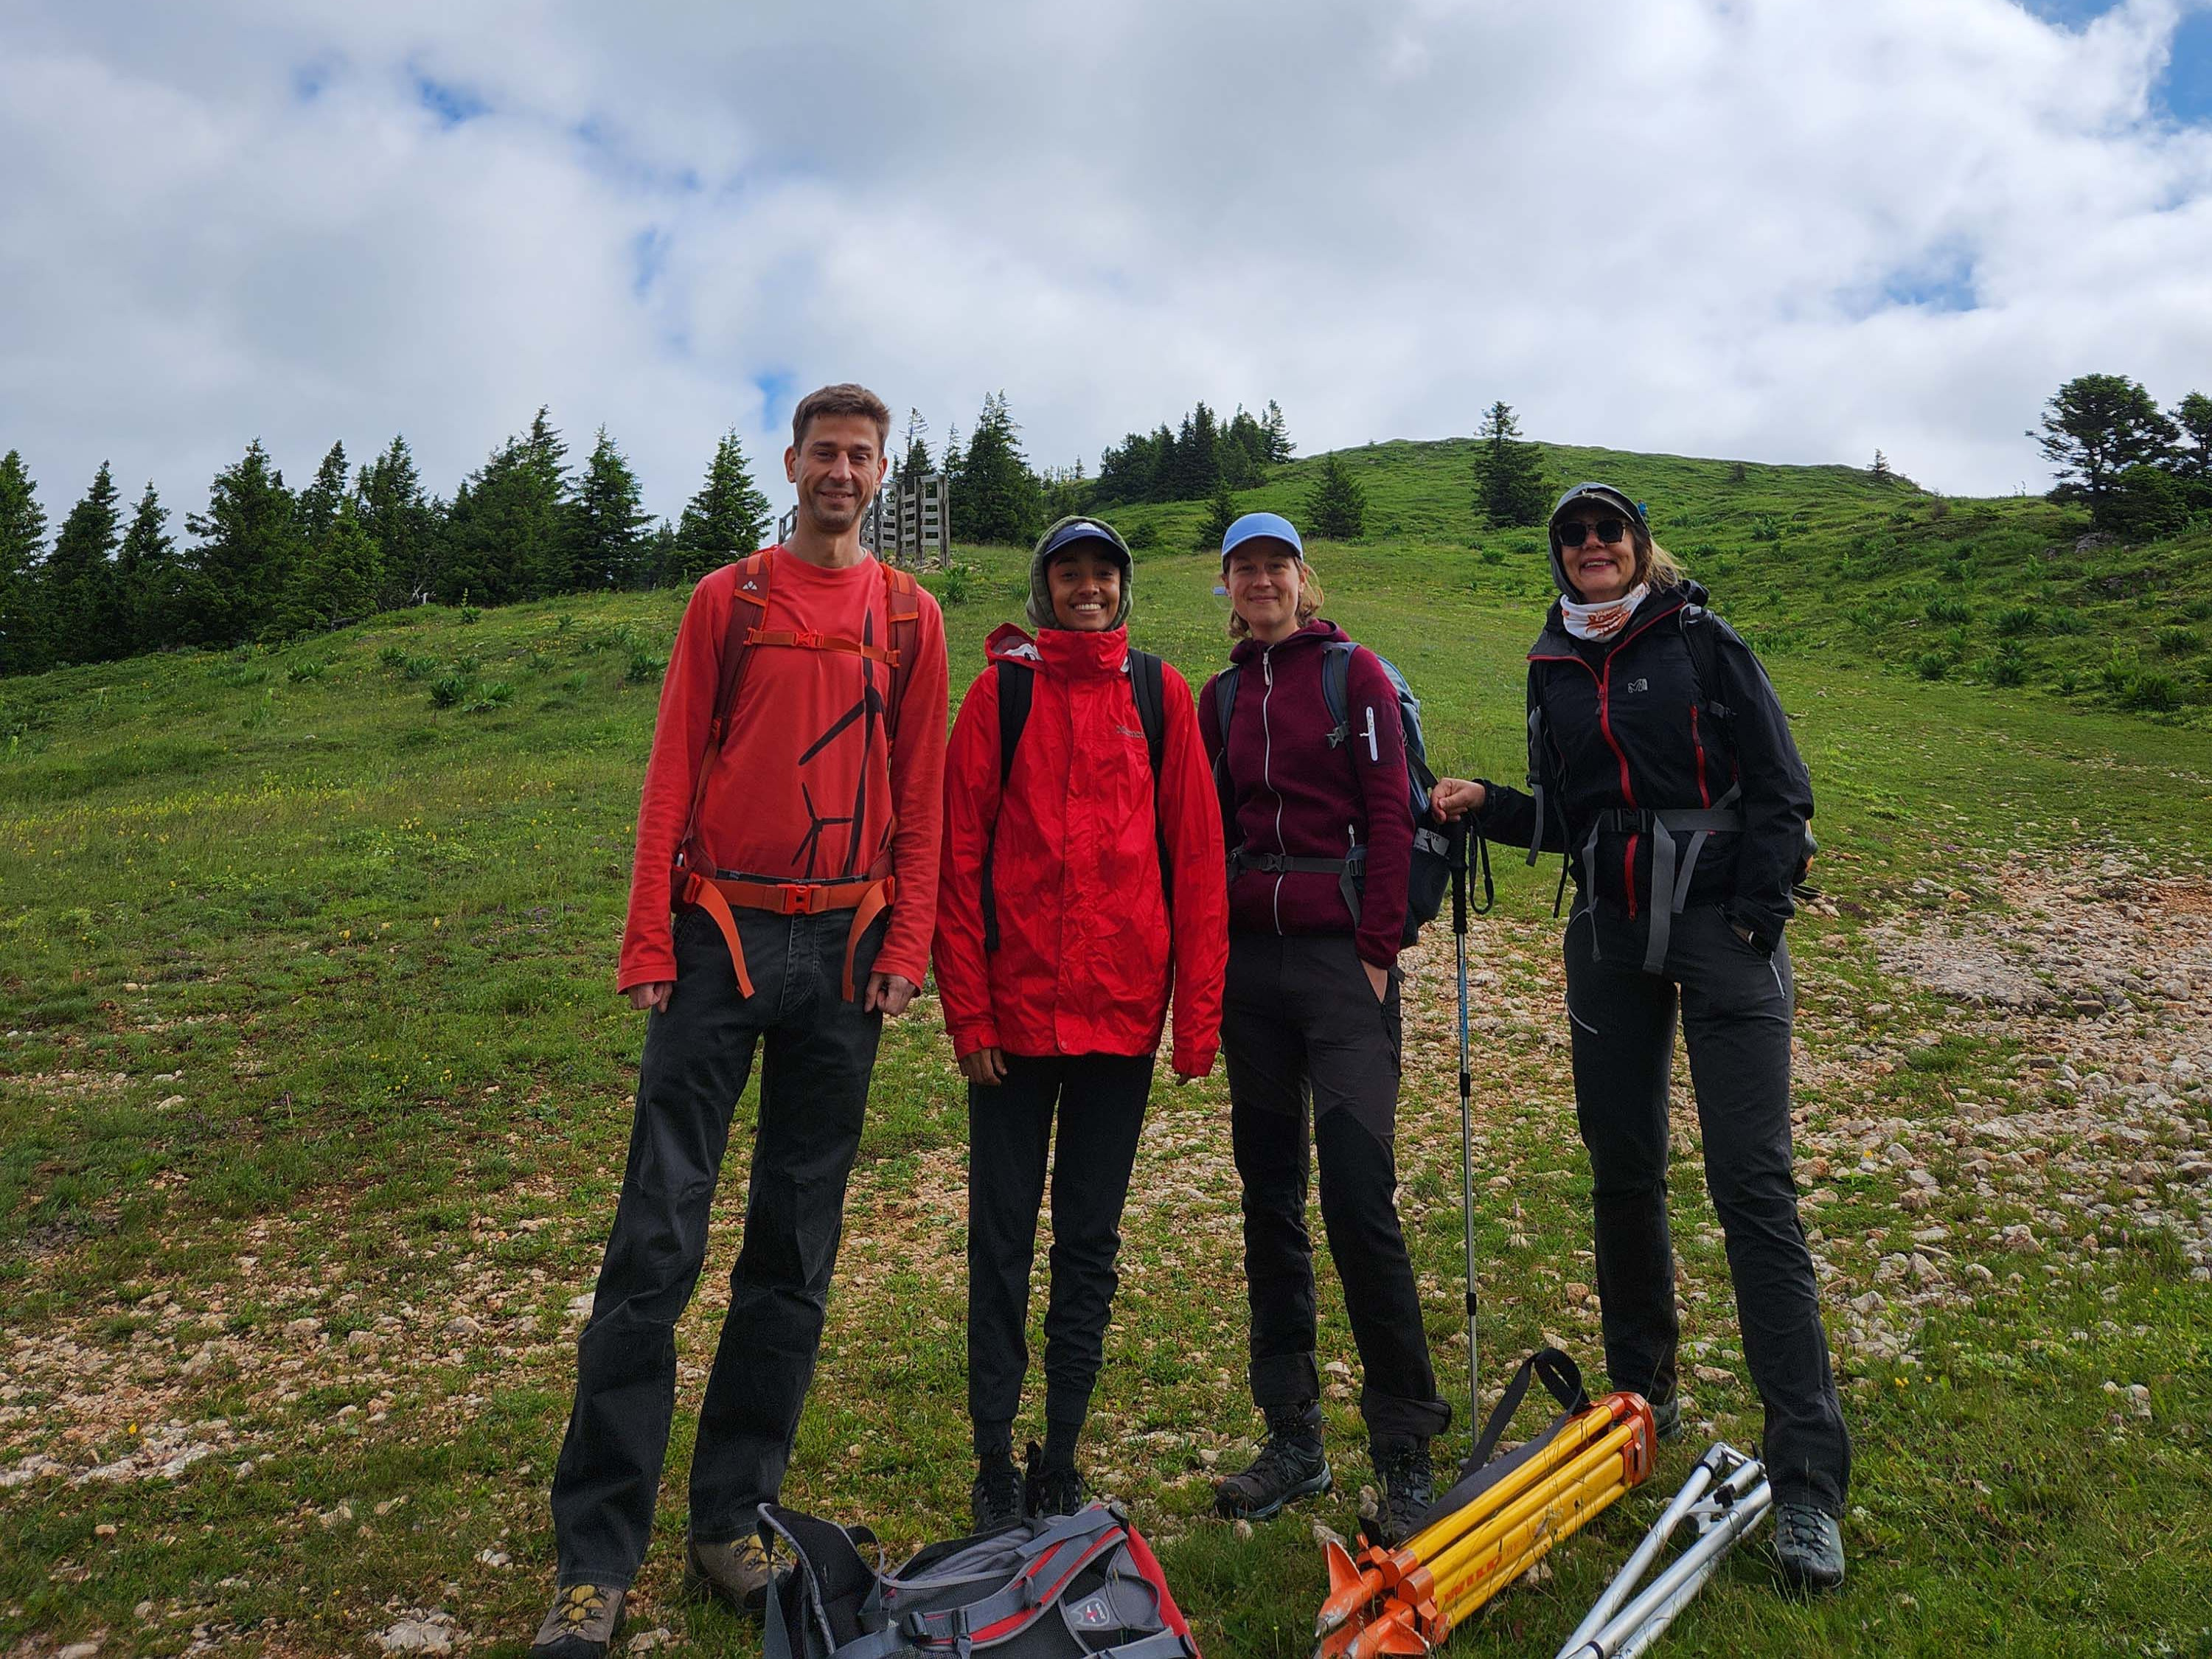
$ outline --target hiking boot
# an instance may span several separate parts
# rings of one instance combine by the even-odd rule
[[[691,1600],[711,1598],[744,1617],[763,1618],[773,1574],[765,1547],[757,1532],[750,1532],[726,1543],[708,1543],[686,1536],[684,1595]]]
[[[1022,1522],[1025,1514],[1025,1485],[1023,1474],[1008,1457],[1003,1456],[981,1462],[970,1489],[972,1530],[978,1534],[997,1531]]]
[[[530,1659],[605,1659],[623,1624],[626,1590],[589,1584],[574,1584],[559,1588],[551,1608],[529,1650]]]
[[[1376,1518],[1386,1536],[1379,1541],[1394,1547],[1412,1536],[1419,1519],[1436,1499],[1429,1440],[1392,1438],[1375,1440],[1370,1447],[1373,1467],[1383,1490],[1380,1511]]]
[[[1027,1446],[1027,1470],[1023,1484],[1023,1506],[1028,1516],[1047,1518],[1073,1514],[1083,1507],[1089,1496],[1083,1478],[1072,1464],[1060,1465],[1046,1462],[1041,1446],[1032,1440]]]
[[[1785,1577],[1799,1587],[1810,1589],[1826,1589],[1839,1587],[1844,1577],[1844,1557],[1839,1522],[1833,1516],[1808,1503],[1779,1503],[1776,1508],[1776,1550]]]
[[[1656,1439],[1662,1443],[1678,1439],[1682,1432],[1682,1415],[1680,1396],[1678,1390],[1663,1401],[1650,1404]]]
[[[1333,1479],[1324,1455],[1318,1404],[1311,1402],[1267,1408],[1267,1438],[1253,1463],[1244,1470],[1216,1484],[1216,1511],[1224,1518],[1253,1521],[1274,1516],[1288,1502],[1329,1491]]]

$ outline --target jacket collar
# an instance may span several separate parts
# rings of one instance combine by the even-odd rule
[[[1690,605],[1704,605],[1709,596],[1707,591],[1696,582],[1686,580],[1674,586],[1652,593],[1640,605],[1619,637],[1601,646],[1577,640],[1567,631],[1559,604],[1556,598],[1548,609],[1545,627],[1529,653],[1531,659],[1570,656],[1599,661],[1653,625]]]
[[[1066,680],[1116,676],[1124,672],[1129,647],[1126,627],[1091,633],[1058,629],[1040,629],[1034,636],[1015,624],[1007,623],[996,629],[987,642],[987,655],[992,661],[1006,660],[1023,664],[1055,678]]]
[[[1349,638],[1337,625],[1323,618],[1315,617],[1272,647],[1277,651],[1293,651],[1311,648],[1332,642],[1348,641]],[[1241,665],[1256,659],[1270,649],[1255,638],[1247,636],[1237,642],[1231,651],[1231,661]]]

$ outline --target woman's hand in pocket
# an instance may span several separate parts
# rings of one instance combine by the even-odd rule
[[[1389,970],[1368,962],[1362,958],[1361,965],[1378,1003],[1386,1001],[1389,988]]]

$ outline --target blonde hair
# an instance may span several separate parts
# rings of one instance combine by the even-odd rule
[[[1299,596],[1296,608],[1296,620],[1301,627],[1319,613],[1325,602],[1325,595],[1316,574],[1301,554],[1296,560],[1300,582]],[[1250,629],[1244,618],[1236,610],[1232,605],[1227,624],[1228,635],[1233,640],[1241,640],[1249,635]]]
[[[1644,530],[1639,529],[1635,534],[1637,564],[1636,581],[1646,583],[1655,591],[1663,591],[1678,586],[1685,580],[1686,573],[1680,563]]]

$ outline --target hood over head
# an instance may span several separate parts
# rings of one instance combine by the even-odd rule
[[[1034,546],[1030,574],[1030,593],[1024,613],[1031,626],[1039,629],[1060,629],[1052,603],[1047,573],[1053,560],[1061,553],[1085,543],[1094,544],[1118,564],[1121,574],[1119,603],[1109,627],[1119,628],[1126,624],[1132,606],[1133,560],[1121,536],[1102,520],[1078,515],[1061,518],[1048,528]]]

